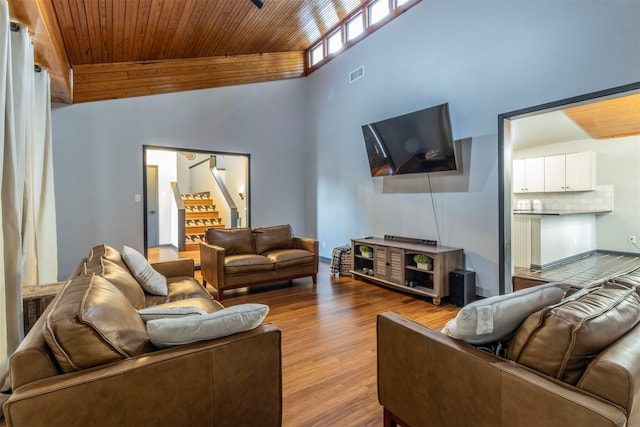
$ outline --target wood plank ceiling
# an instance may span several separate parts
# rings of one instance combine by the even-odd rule
[[[566,114],[588,134],[593,138],[597,140],[623,137],[635,135],[640,135],[640,93],[628,96],[597,102],[570,108],[564,110]]]
[[[300,77],[305,76],[305,51],[333,27],[364,4],[368,0],[264,0],[264,6],[259,9],[249,0],[11,0],[9,4],[12,20],[26,24],[33,34],[36,62],[50,70],[52,81],[52,102],[73,103],[129,97]]]

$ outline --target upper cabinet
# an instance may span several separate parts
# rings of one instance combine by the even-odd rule
[[[575,153],[551,156],[545,157],[544,167],[545,185],[545,192],[589,191],[594,189],[595,183],[595,153],[591,152]]]
[[[538,157],[536,158],[518,159],[513,161],[513,172],[512,176],[513,188],[513,193],[544,192],[545,177],[544,174],[544,157]]]
[[[588,191],[593,190],[595,186],[595,152],[581,152],[575,153],[515,160],[513,162],[513,193],[537,192],[555,192]]]

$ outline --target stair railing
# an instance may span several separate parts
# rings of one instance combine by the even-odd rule
[[[219,188],[221,194],[228,209],[229,215],[229,219],[228,228],[236,228],[238,220],[238,213],[237,206],[233,200],[224,182],[224,180],[216,167],[216,161],[214,157],[210,157],[209,160],[209,167],[214,178]]]

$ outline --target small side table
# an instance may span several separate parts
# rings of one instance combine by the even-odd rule
[[[22,288],[23,298],[23,309],[24,333],[27,334],[50,303],[63,287],[66,282],[58,282],[49,284],[30,286],[26,286]]]

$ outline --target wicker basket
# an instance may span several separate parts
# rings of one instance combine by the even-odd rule
[[[60,281],[59,283],[31,286],[27,286],[22,289],[23,295],[23,319],[24,333],[26,335],[61,289],[62,289],[65,283]]]
[[[351,254],[352,253],[348,252],[346,253],[342,253],[340,257],[340,275],[349,275],[352,268]]]

